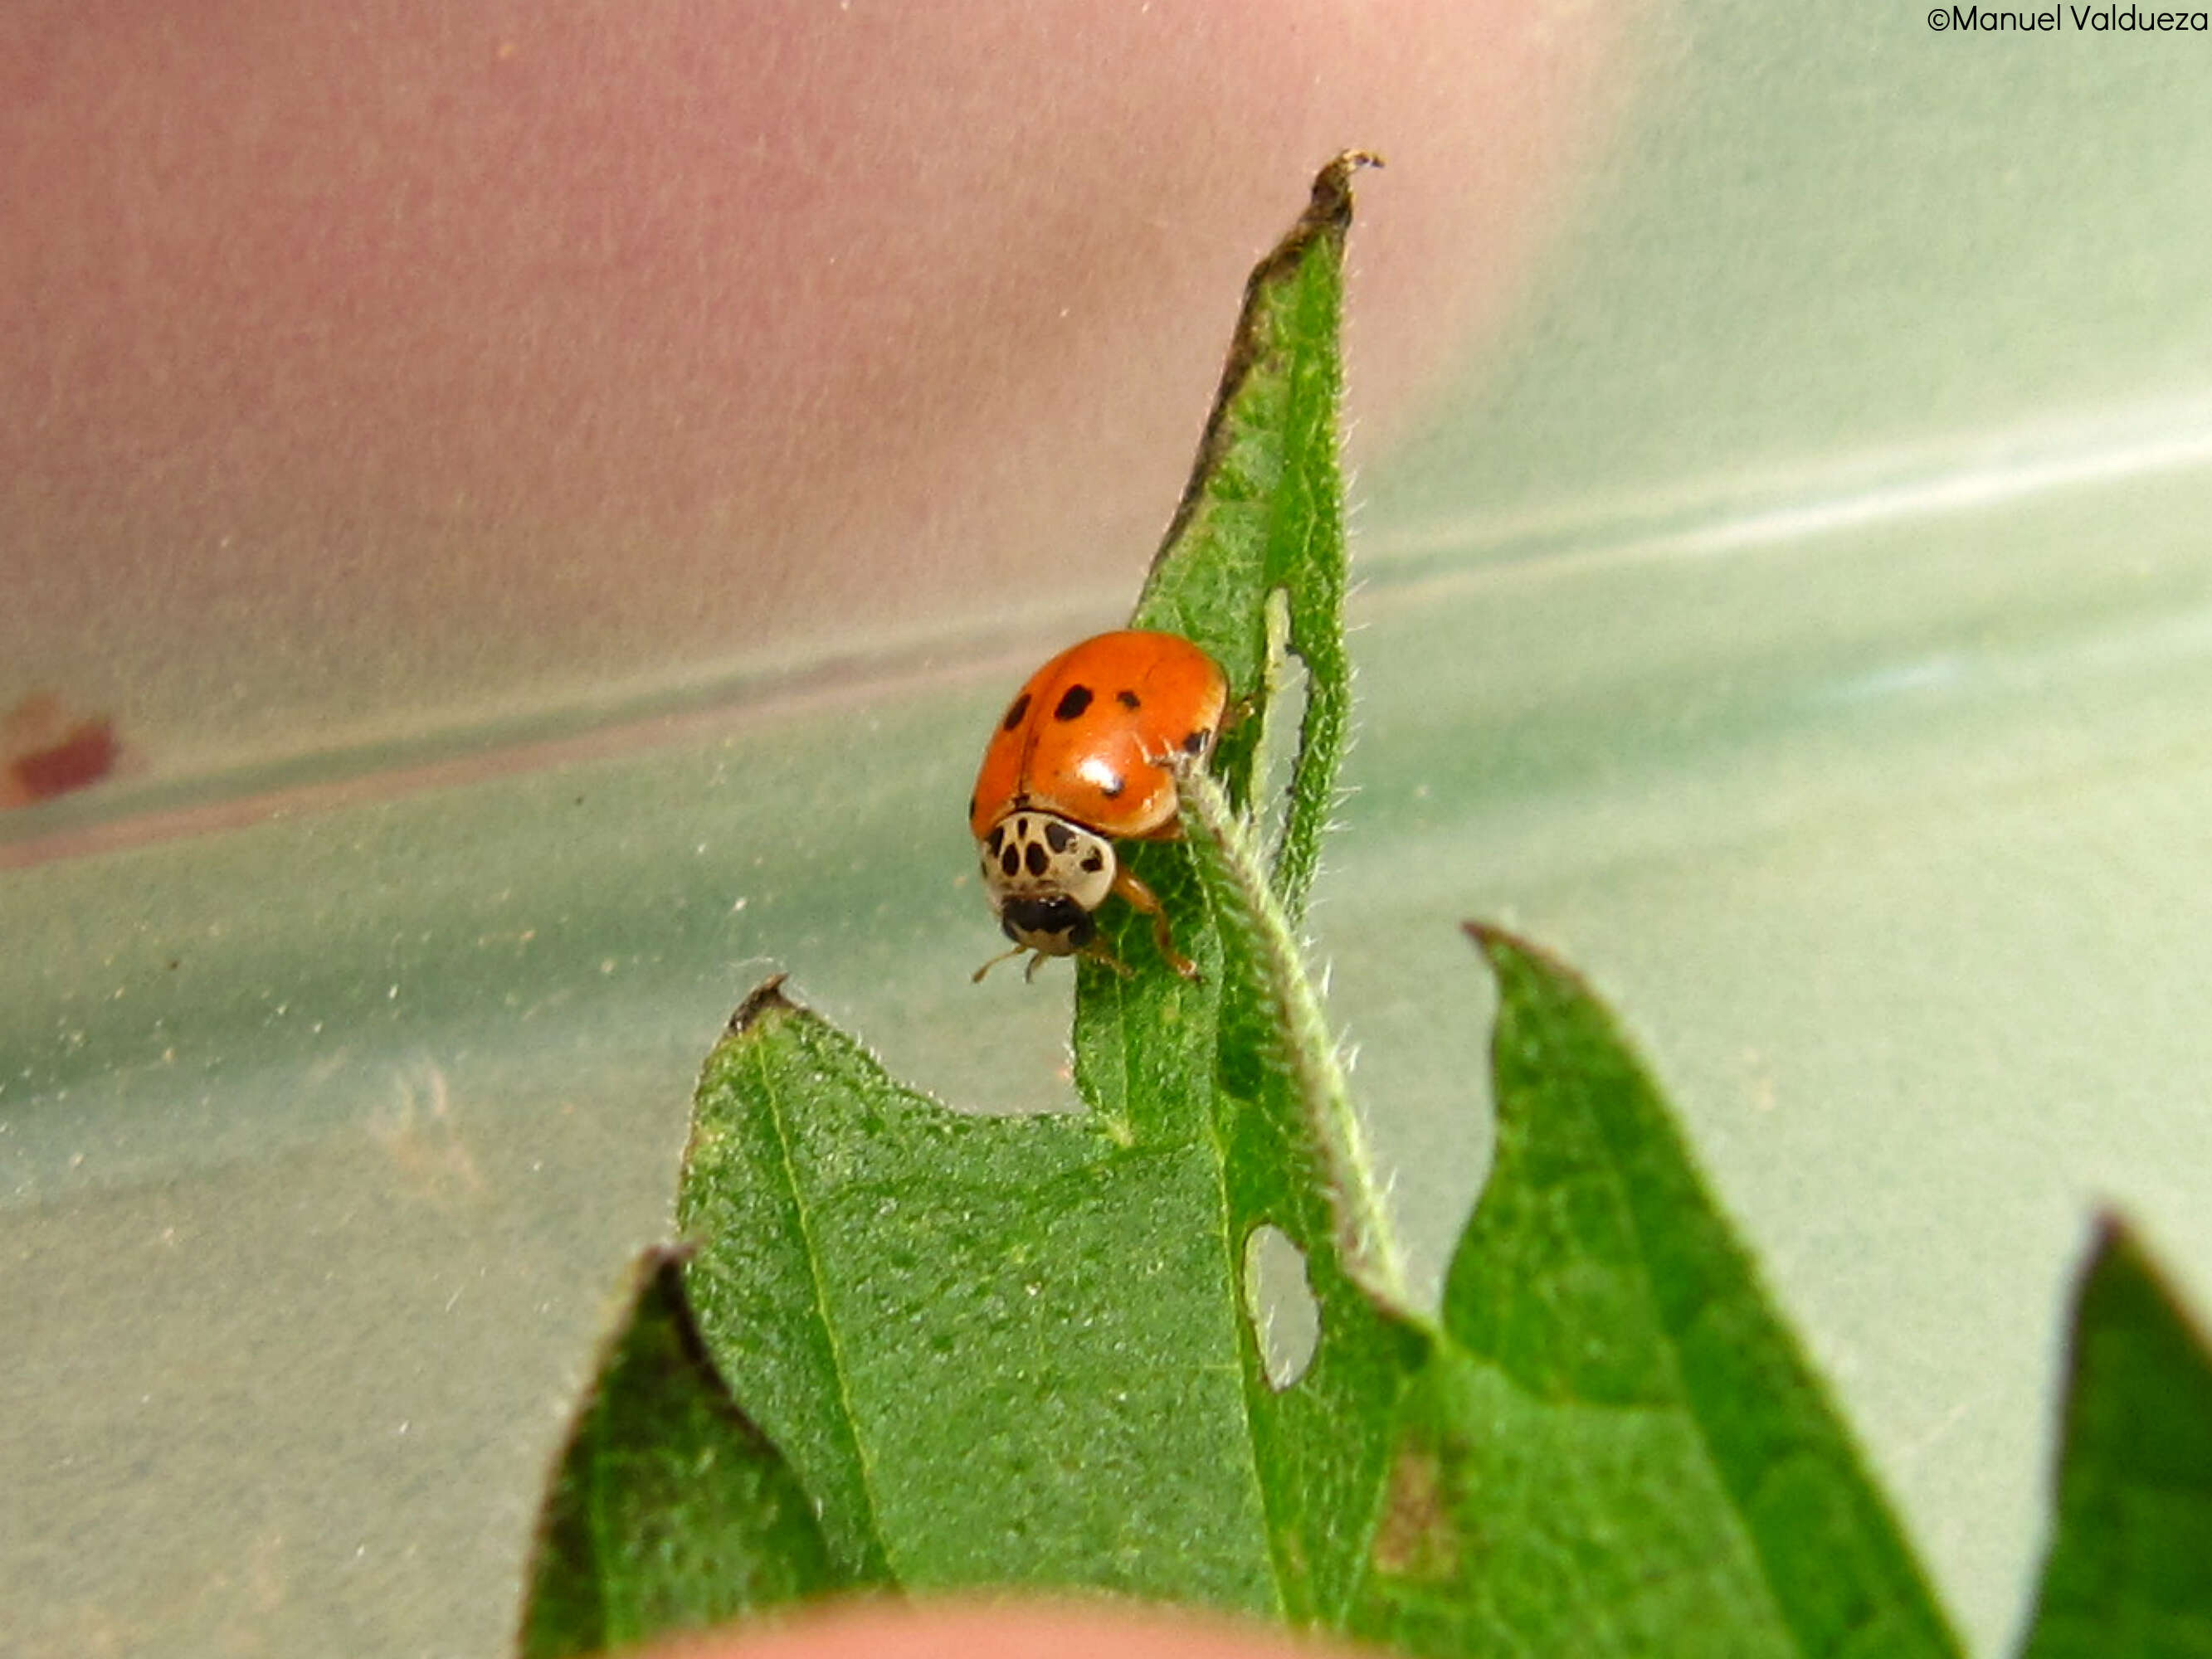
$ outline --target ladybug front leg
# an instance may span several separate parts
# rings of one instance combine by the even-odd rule
[[[1124,898],[1134,908],[1152,916],[1156,942],[1163,958],[1185,980],[1195,981],[1200,977],[1196,964],[1175,949],[1169,920],[1160,902],[1150,888],[1123,863],[1116,870],[1111,890]]]

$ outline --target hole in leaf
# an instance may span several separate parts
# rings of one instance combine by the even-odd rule
[[[1320,1340],[1320,1311],[1309,1282],[1304,1255],[1287,1234],[1272,1224],[1262,1224],[1248,1236],[1243,1254],[1243,1289],[1246,1310],[1251,1321],[1265,1375],[1271,1388],[1279,1392],[1295,1384],[1310,1366]]]
[[[1272,858],[1278,853],[1289,816],[1291,785],[1300,746],[1300,733],[1308,696],[1308,672],[1304,659],[1287,650],[1272,667],[1269,696],[1258,761],[1254,783],[1261,844]]]

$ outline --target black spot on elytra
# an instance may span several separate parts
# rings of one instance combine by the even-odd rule
[[[968,815],[971,820],[975,814],[977,805],[977,797],[971,793],[968,805]]]
[[[1007,710],[1001,725],[1002,731],[1012,732],[1018,728],[1027,715],[1030,700],[1028,693],[1024,692],[1018,696]]]
[[[1094,695],[1091,689],[1080,684],[1068,687],[1054,710],[1054,718],[1061,722],[1071,721],[1081,716],[1091,703]]]
[[[1086,872],[1095,873],[1103,869],[1103,860],[1100,853],[1094,848],[1085,855],[1081,862],[1082,867]]]
[[[1000,866],[1004,876],[1010,878],[1018,875],[1021,866],[1021,852],[1019,847],[1009,845],[1000,854]]]
[[[1044,847],[1040,842],[1031,842],[1026,848],[1026,866],[1029,874],[1034,878],[1042,877],[1048,866],[1048,856]]]
[[[1099,784],[1101,793],[1109,799],[1115,799],[1123,793],[1127,781],[1119,775],[1110,775],[1105,781]]]
[[[1194,730],[1186,736],[1181,745],[1186,753],[1194,757],[1202,753],[1206,746],[1209,736],[1204,730]]]
[[[1141,705],[1138,695],[1133,690],[1125,689],[1116,692],[1116,701],[1126,709],[1133,711],[1137,710]]]
[[[1065,824],[1056,821],[1050,821],[1044,825],[1044,835],[1054,854],[1065,854],[1074,844],[1073,832]]]

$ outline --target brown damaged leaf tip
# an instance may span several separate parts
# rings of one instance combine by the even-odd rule
[[[1310,203],[1299,228],[1324,223],[1334,226],[1348,222],[1351,214],[1352,175],[1364,168],[1383,168],[1385,160],[1377,153],[1360,149],[1346,149],[1330,161],[1315,178]]]
[[[1352,177],[1364,168],[1383,167],[1382,157],[1370,151],[1347,149],[1334,158],[1316,175],[1308,207],[1276,248],[1255,268],[1248,280],[1244,318],[1241,320],[1230,370],[1237,380],[1237,360],[1246,350],[1250,320],[1259,296],[1289,267],[1303,260],[1316,243],[1325,240],[1340,243],[1352,221],[1353,207]],[[1224,375],[1224,387],[1231,375]]]
[[[641,1253],[636,1269],[635,1288],[641,1288],[658,1273],[670,1269],[681,1269],[698,1253],[697,1241],[681,1239],[647,1246]]]
[[[773,1014],[796,1011],[796,1005],[783,994],[781,988],[788,977],[787,974],[779,972],[764,980],[748,994],[731,1016],[725,1028],[726,1035],[741,1035],[748,1031],[763,1018]]]
[[[1189,478],[1151,566],[1156,573],[1181,540],[1219,465],[1230,410],[1262,356],[1268,301],[1285,276],[1302,264],[1318,244],[1340,247],[1352,218],[1352,177],[1364,168],[1382,167],[1382,158],[1374,152],[1347,149],[1328,161],[1316,176],[1308,205],[1289,233],[1250,272],[1238,321]]]
[[[1479,921],[1468,921],[1462,923],[1463,932],[1480,947],[1495,967],[1503,967],[1507,959],[1516,957],[1536,965],[1559,980],[1589,993],[1589,988],[1586,978],[1577,970],[1548,951],[1515,933],[1495,924]]]

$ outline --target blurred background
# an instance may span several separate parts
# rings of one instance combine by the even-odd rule
[[[967,978],[995,948],[960,811],[992,715],[1036,659],[1124,612],[1188,467],[1245,276],[1334,149],[1367,146],[1347,320],[1362,732],[1314,924],[1407,1224],[1433,1277],[1483,1176],[1488,987],[1453,924],[1469,914],[1510,921],[1587,968],[1637,1030],[1978,1651],[2002,1650],[2028,1606],[2069,1278],[2097,1204],[2133,1213],[2201,1307],[2212,1307],[2212,70],[2196,36],[1936,33],[1921,8],[1790,15],[1737,1],[1183,7],[579,6],[552,18],[381,0],[312,21],[255,0],[173,10],[120,3],[10,8],[0,35],[0,1600],[22,1653],[501,1652],[543,1478],[630,1253],[665,1233],[692,1074],[732,1005],[770,970],[948,1102],[1002,1111],[1065,1104],[1065,976]]]

